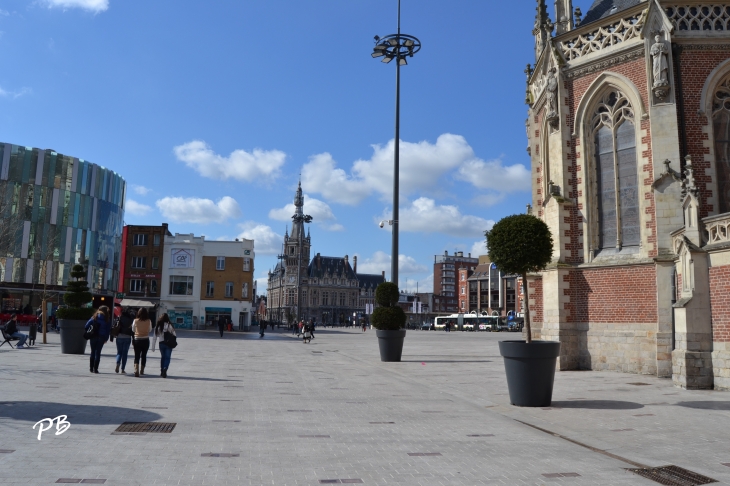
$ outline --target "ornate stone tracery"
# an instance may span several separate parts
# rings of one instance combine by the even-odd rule
[[[686,5],[677,4],[665,7],[665,13],[678,31],[726,31],[730,29],[730,6],[726,5],[707,4],[703,5]]]
[[[730,76],[727,76],[718,86],[715,90],[712,103],[712,116],[715,154],[715,167],[718,191],[718,212],[723,213],[730,212]]]
[[[560,49],[567,62],[578,58],[619,44],[635,38],[639,37],[643,21],[644,13],[639,13],[629,17],[621,19],[610,24],[601,26],[591,31],[573,38],[560,42]]]

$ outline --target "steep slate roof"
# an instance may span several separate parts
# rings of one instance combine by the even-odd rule
[[[372,288],[376,288],[379,284],[384,282],[385,280],[382,274],[357,274],[356,276],[359,282],[359,287],[362,289]]]
[[[308,278],[323,278],[326,272],[333,276],[337,276],[344,275],[344,278],[351,279],[356,278],[354,273],[349,263],[346,263],[344,257],[325,257],[318,254],[311,261],[307,271]]]
[[[592,5],[581,21],[581,26],[596,21],[620,11],[625,10],[639,4],[643,0],[594,0]]]
[[[476,266],[472,275],[466,280],[476,280],[481,279],[488,278],[491,266],[491,264],[482,264]]]

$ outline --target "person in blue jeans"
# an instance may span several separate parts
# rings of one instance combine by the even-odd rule
[[[119,319],[119,332],[116,338],[116,343],[117,351],[115,372],[119,373],[121,368],[121,373],[126,374],[125,370],[127,361],[128,353],[132,340],[133,333],[132,328],[134,312],[130,310],[130,311],[122,313]]]
[[[24,334],[19,332],[17,326],[17,314],[12,314],[11,319],[6,323],[5,328],[5,332],[11,336],[18,339],[18,343],[15,349],[23,349],[25,343],[28,336]]]
[[[167,378],[167,372],[171,360],[172,348],[164,342],[166,332],[170,333],[174,336],[176,336],[174,327],[170,321],[168,314],[164,313],[159,319],[154,330],[152,344],[152,350],[154,353],[156,344],[158,337],[160,340],[159,346],[161,357],[161,377]]]
[[[91,348],[90,361],[90,372],[99,374],[98,369],[100,361],[101,351],[104,345],[109,338],[111,329],[110,312],[108,306],[100,306],[94,315],[87,323],[84,329],[89,329],[91,325],[96,327],[95,335],[88,340]]]

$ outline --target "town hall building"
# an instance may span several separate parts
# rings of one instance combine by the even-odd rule
[[[381,283],[385,281],[384,272],[380,274],[357,274],[357,256],[353,256],[353,261],[351,266],[348,255],[341,257],[329,257],[318,254],[311,256],[311,237],[308,231],[304,236],[304,223],[309,221],[303,212],[303,197],[300,182],[294,200],[296,211],[292,218],[293,222],[291,236],[287,231],[284,238],[283,251],[279,257],[280,261],[268,275],[267,298],[268,318],[273,321],[286,323],[301,320],[312,320],[318,324],[338,325],[350,322],[359,315],[365,319],[367,304],[374,304],[375,288]]]
[[[730,2],[643,0],[596,0],[583,17],[570,0],[556,0],[554,21],[549,17],[545,0],[538,0],[534,26],[535,64],[526,68],[528,116],[526,126],[532,169],[532,214],[546,222],[554,237],[554,259],[545,271],[528,276],[534,337],[562,342],[559,369],[613,370],[672,378],[676,386],[697,389],[730,389],[730,117]]]

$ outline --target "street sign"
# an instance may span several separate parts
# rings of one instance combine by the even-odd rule
[[[124,293],[116,293],[116,299],[124,299],[125,295]]]

